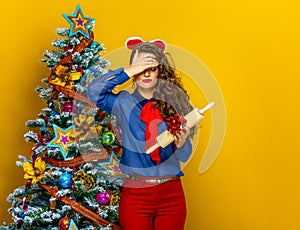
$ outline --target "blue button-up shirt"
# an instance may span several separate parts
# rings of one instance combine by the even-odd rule
[[[88,88],[88,98],[92,101],[101,109],[116,116],[120,124],[122,137],[122,156],[120,162],[120,168],[123,173],[128,174],[132,174],[144,176],[183,176],[180,165],[180,161],[183,162],[187,161],[192,152],[192,147],[188,138],[186,142],[182,148],[177,149],[173,142],[164,148],[159,149],[161,161],[158,165],[152,160],[150,154],[145,154],[145,130],[146,124],[140,120],[140,115],[142,107],[149,101],[140,95],[137,89],[131,94],[125,90],[121,91],[115,95],[112,91],[116,86],[126,82],[130,77],[125,73],[123,67],[114,71],[107,71],[109,72],[92,81]],[[166,122],[161,122],[158,127],[159,133],[161,133],[167,129]]]

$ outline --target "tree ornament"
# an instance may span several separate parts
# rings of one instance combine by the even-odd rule
[[[68,173],[64,173],[60,176],[59,181],[59,185],[64,188],[71,188],[72,184],[72,175]]]
[[[101,46],[98,42],[94,41],[90,44],[90,48],[93,49],[93,53],[97,53],[101,50]]]
[[[32,184],[31,181],[27,181],[25,185],[26,190],[27,189],[30,189]]]
[[[51,116],[55,116],[60,114],[59,113],[53,110],[51,110],[50,113]]]
[[[43,158],[39,157],[32,163],[28,162],[23,162],[23,169],[25,173],[24,178],[27,179],[32,179],[32,183],[35,183],[41,180],[44,176],[44,175],[46,168],[46,162],[41,159]]]
[[[79,65],[76,69],[76,71],[82,73],[80,74],[84,75],[84,71],[82,67]]]
[[[71,219],[69,228],[67,229],[70,230],[78,230],[78,229],[74,221]]]
[[[57,147],[61,150],[62,156],[63,154],[64,159],[66,159],[68,152],[68,146],[73,143],[73,139],[74,139],[73,135],[73,130],[74,126],[73,125],[66,129],[63,129],[54,124],[53,125],[54,133],[55,137],[46,145],[49,147]]]
[[[51,79],[51,83],[57,85],[65,87],[71,89],[73,89],[75,84],[74,81],[79,81],[82,75],[81,72],[76,72],[78,71],[74,70],[69,71],[69,68],[65,66],[61,65],[60,65],[56,68],[55,73],[55,78],[53,79]]]
[[[115,136],[113,132],[109,131],[104,131],[101,136],[101,142],[104,146],[108,147],[112,145],[115,141]]]
[[[119,203],[121,194],[120,190],[112,190],[114,191],[109,191],[110,195],[111,195],[110,202],[109,204],[113,206],[117,206]]]
[[[100,45],[97,41],[93,41],[90,45],[90,48],[93,49],[97,49]]]
[[[105,192],[100,192],[96,194],[96,201],[101,205],[105,205],[109,203],[110,201],[110,193],[107,191],[103,191]]]
[[[99,126],[96,126],[97,133],[99,136],[101,132],[103,127],[101,125],[97,125]]]
[[[25,203],[22,208],[23,208],[24,211],[27,211],[28,209],[28,205]]]
[[[85,115],[86,114],[79,114],[79,116],[74,117],[74,122],[76,126],[75,131],[75,138],[80,140],[84,140],[89,137],[90,138],[96,138],[98,137],[97,130],[94,125],[94,117]]]
[[[27,206],[26,202],[28,195],[27,194],[23,197],[22,202],[22,208],[25,212],[26,211],[28,210],[28,204]]]
[[[65,112],[72,112],[73,107],[73,103],[71,102],[65,102],[62,106],[62,110]]]
[[[79,4],[78,4],[74,13],[75,14],[63,14],[63,16],[69,23],[71,27],[70,26],[70,31],[69,36],[72,36],[78,33],[82,34],[84,36],[89,39],[90,37],[87,27],[90,24],[94,21],[94,19],[83,15],[82,9],[81,8]]]
[[[52,210],[55,210],[56,208],[56,200],[51,200],[50,203],[50,207],[48,207]]]
[[[124,176],[120,170],[119,165],[119,160],[115,154],[114,152],[111,152],[110,160],[107,162],[103,162],[99,163],[99,166],[106,170],[110,172],[110,176],[109,176],[108,180],[110,183],[115,180],[119,178],[119,179],[123,179],[124,177]]]
[[[21,212],[18,212],[17,217],[18,217],[23,220],[25,216],[25,214],[22,210]]]
[[[74,175],[73,178],[74,183],[76,181],[81,181],[83,184],[86,190],[87,190],[91,189],[95,187],[95,183],[94,178],[93,176],[88,174],[82,170],[77,171]]]
[[[22,224],[23,226],[24,221],[20,219],[19,221],[18,219],[17,226],[19,228],[21,228]]]
[[[72,50],[74,48],[71,46],[66,46],[63,48],[65,53],[67,51],[69,50]]]
[[[46,133],[46,126],[44,125],[40,128],[41,132],[41,134],[43,137]]]
[[[65,217],[61,219],[58,224],[60,230],[68,230],[70,225],[71,219],[70,217]]]

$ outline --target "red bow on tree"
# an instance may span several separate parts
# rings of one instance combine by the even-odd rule
[[[137,47],[140,43],[146,42],[139,37],[131,37],[127,39],[125,43],[127,48],[131,50],[132,50]],[[155,45],[161,49],[164,53],[166,50],[167,45],[163,40],[159,39],[155,39],[147,42],[150,43]]]

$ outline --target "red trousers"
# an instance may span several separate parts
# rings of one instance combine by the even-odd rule
[[[180,178],[160,184],[157,184],[152,186],[136,188],[137,187],[123,187],[120,203],[119,217],[121,230],[183,230],[186,217],[186,206],[184,194]]]

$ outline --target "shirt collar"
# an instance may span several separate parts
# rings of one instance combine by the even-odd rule
[[[155,99],[153,98],[147,99],[142,96],[138,91],[138,89],[135,89],[135,90],[132,94],[136,99],[138,102],[138,103],[142,105],[142,106],[149,101],[155,101]]]

